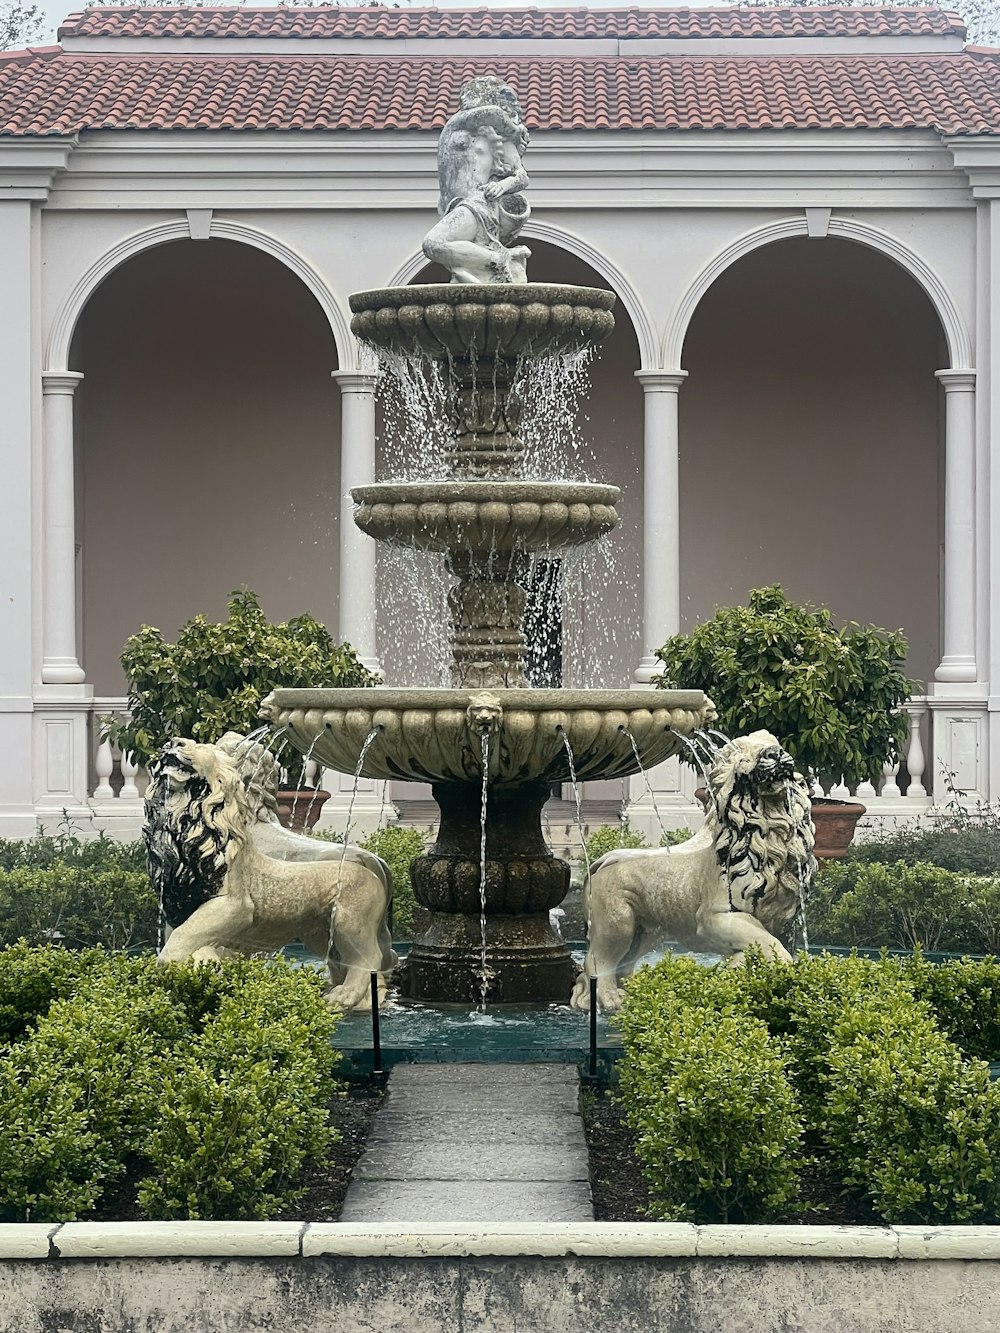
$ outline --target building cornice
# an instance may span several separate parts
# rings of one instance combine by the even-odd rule
[[[42,140],[38,139],[0,139],[0,200],[9,199],[44,201],[48,199],[56,174],[65,170],[74,147],[75,139]]]
[[[963,172],[969,180],[973,198],[1000,198],[1000,136],[984,135],[979,136],[955,136],[945,141],[957,169]]]

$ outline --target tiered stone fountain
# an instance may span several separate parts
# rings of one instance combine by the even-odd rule
[[[442,815],[437,841],[411,868],[416,897],[430,912],[430,926],[413,945],[400,980],[403,995],[429,1003],[567,1001],[576,972],[566,945],[551,928],[549,914],[569,889],[569,866],[552,856],[542,836],[540,815],[552,783],[569,780],[571,754],[577,780],[622,778],[666,759],[714,713],[701,691],[536,690],[525,681],[524,584],[532,556],[594,541],[617,526],[617,487],[593,483],[524,480],[516,372],[520,358],[573,352],[600,342],[613,329],[612,292],[524,281],[525,247],[512,245],[528,212],[521,159],[528,140],[514,94],[497,79],[476,79],[463,90],[463,108],[443,130],[439,155],[443,213],[423,248],[453,273],[452,283],[364,292],[351,298],[355,336],[383,351],[447,363],[453,440],[448,480],[383,482],[353,490],[358,526],[378,541],[442,554],[451,577],[451,689],[275,690],[262,712],[299,749],[336,771],[376,778],[430,782]]]

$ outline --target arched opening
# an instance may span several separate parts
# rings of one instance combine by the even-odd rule
[[[118,658],[124,639],[144,623],[158,626],[169,639],[192,614],[223,615],[227,592],[244,584],[256,589],[270,618],[279,619],[306,610],[334,625],[337,612],[340,400],[330,372],[337,368],[336,346],[323,310],[303,282],[276,259],[246,244],[217,239],[166,243],[129,259],[108,276],[88,301],[74,334],[70,364],[86,375],[76,393],[77,523],[83,664],[97,694],[119,694],[123,687]]]
[[[563,628],[559,667],[565,685],[627,685],[640,650],[641,610],[643,392],[633,373],[641,366],[637,334],[621,301],[615,308],[616,329],[597,351],[589,367],[589,391],[581,398],[578,424],[583,469],[589,477],[621,487],[620,526],[609,541],[607,559],[590,557],[579,570],[579,576],[567,580],[562,610]],[[529,280],[538,283],[561,283],[610,289],[608,281],[584,260],[549,242],[530,238]],[[412,645],[394,642],[384,629],[380,636],[387,679],[393,680],[399,670],[408,681],[413,677]],[[447,282],[447,272],[435,265],[427,265],[413,278],[414,283]],[[383,608],[392,597],[382,574],[379,599]],[[548,585],[540,578],[542,596]]]
[[[909,673],[922,681],[932,677],[940,655],[940,579],[943,411],[935,371],[949,364],[940,322],[925,292],[906,271],[878,252],[848,240],[789,238],[763,247],[734,262],[706,292],[690,321],[682,362],[689,375],[680,396],[680,440],[682,629],[711,616],[716,606],[742,602],[750,588],[780,581],[793,598],[828,604],[838,617],[904,629],[910,641]]]

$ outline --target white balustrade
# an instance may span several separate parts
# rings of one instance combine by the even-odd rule
[[[98,783],[92,794],[94,800],[99,801],[111,800],[115,798],[115,793],[110,783],[110,779],[114,771],[115,763],[113,748],[108,737],[103,737],[98,745],[94,761],[94,767],[98,779]]]
[[[93,770],[97,780],[90,797],[92,807],[102,807],[112,802],[123,811],[128,806],[138,806],[143,801],[139,783],[144,771],[120,751],[104,734],[100,719],[111,716],[128,718],[126,700],[122,698],[94,698],[91,707],[91,731],[93,743]]]
[[[909,732],[907,744],[906,765],[910,780],[906,793],[908,799],[926,799],[927,791],[922,781],[926,766],[925,754],[920,733],[921,720],[929,711],[925,700],[913,698],[903,706],[909,720]]]

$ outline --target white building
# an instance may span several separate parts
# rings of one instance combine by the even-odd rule
[[[375,460],[373,381],[349,332],[349,292],[428,278],[418,243],[435,215],[435,138],[467,76],[498,72],[517,89],[531,125],[531,278],[608,285],[618,293],[618,327],[595,367],[587,427],[601,474],[624,488],[616,579],[586,579],[593,614],[567,616],[567,683],[578,662],[600,657],[608,684],[648,681],[653,651],[666,636],[778,580],[796,598],[826,603],[840,616],[907,631],[911,674],[927,683],[912,705],[913,743],[902,781],[862,795],[877,812],[924,812],[946,766],[970,794],[1000,799],[1000,621],[990,597],[1000,572],[1000,330],[1000,54],[965,47],[961,22],[936,10],[376,10],[88,10],[67,20],[54,47],[0,54],[0,836],[23,836],[61,817],[124,831],[136,825],[133,774],[110,787],[111,751],[98,749],[95,718],[122,703],[121,643],[145,621],[171,635],[197,610],[218,617],[230,588],[248,583],[274,619],[309,608],[399,682],[412,646],[375,618],[376,547],[354,529],[341,496],[371,476]],[[670,772],[657,781],[677,813],[689,807]]]

